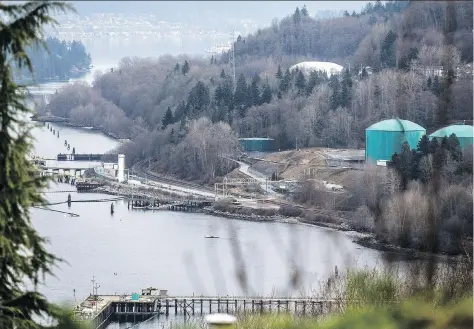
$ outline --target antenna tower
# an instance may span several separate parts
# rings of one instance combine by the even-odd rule
[[[229,62],[233,80],[233,86],[235,92],[236,84],[235,63],[235,52],[234,48],[235,48],[234,34],[234,30],[232,30],[232,35],[231,46],[232,48],[230,52],[229,58]]]

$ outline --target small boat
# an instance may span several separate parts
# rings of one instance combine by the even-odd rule
[[[145,206],[133,206],[132,204],[132,209],[147,209],[147,207]]]
[[[216,238],[220,238],[218,236],[208,235],[206,235],[205,238],[215,239]]]
[[[149,210],[160,210],[163,209],[158,206],[146,206],[146,209]]]

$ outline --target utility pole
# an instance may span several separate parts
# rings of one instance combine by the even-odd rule
[[[97,308],[98,294],[98,288],[100,288],[100,285],[97,284],[94,275],[92,281],[91,279],[93,286],[92,284],[93,290],[93,296],[95,303],[96,312],[97,312]]]
[[[234,92],[235,92],[236,86],[236,82],[235,63],[235,47],[234,34],[234,30],[232,30],[232,48],[230,53],[229,64],[230,64],[233,81]]]
[[[95,277],[93,274],[93,279],[91,280],[92,284],[92,296],[94,296],[94,287],[96,280],[95,281]]]
[[[134,185],[136,184],[132,183],[132,210],[134,206],[134,202],[133,204],[134,200]],[[133,171],[132,174],[133,176]]]

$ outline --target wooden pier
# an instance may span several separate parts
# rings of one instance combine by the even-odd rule
[[[85,307],[76,309],[76,315],[85,320],[91,320],[94,329],[100,329],[106,326],[114,316],[138,316],[143,320],[153,316],[182,316],[186,317],[216,313],[226,313],[230,314],[253,313],[263,314],[268,313],[289,313],[304,316],[318,316],[340,311],[342,302],[334,300],[324,300],[309,298],[245,297],[195,296],[140,296],[140,300],[130,300],[130,297],[114,295],[103,295],[96,298],[100,301],[92,305],[99,308],[96,312],[84,311]],[[91,296],[83,304],[87,301],[95,298]]]

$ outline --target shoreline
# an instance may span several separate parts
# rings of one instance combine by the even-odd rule
[[[205,207],[207,208],[193,210],[193,212],[206,214],[212,216],[229,219],[255,222],[258,223],[283,223],[297,225],[313,226],[342,232],[346,234],[350,232],[352,242],[366,248],[397,256],[407,260],[429,260],[433,259],[444,262],[458,262],[463,260],[462,255],[452,255],[440,253],[432,253],[408,248],[404,248],[393,245],[383,243],[377,240],[373,233],[357,231],[351,228],[345,223],[337,224],[318,221],[312,221],[299,217],[294,217],[277,214],[268,216],[258,215],[254,213],[251,214],[216,210],[212,207]],[[172,192],[162,193],[164,191],[137,187],[135,191],[135,195],[141,195],[145,197],[150,197],[161,198],[161,201],[170,202],[174,199],[183,197]],[[99,193],[122,196],[126,198],[130,198],[131,188],[125,188],[108,183],[103,186],[83,193]],[[196,198],[191,195],[191,199]]]
[[[285,216],[278,213],[274,215],[266,216],[254,213],[250,214],[246,213],[234,212],[216,210],[212,208],[205,208],[194,211],[198,213],[204,213],[213,216],[230,219],[256,222],[259,223],[269,223],[274,222],[301,225],[316,226],[322,228],[334,230],[346,233],[353,232],[351,240],[360,246],[409,259],[420,259],[425,260],[434,259],[445,262],[456,262],[461,260],[462,255],[452,255],[441,253],[432,253],[409,248],[404,248],[393,245],[383,243],[377,240],[372,232],[363,232],[355,230],[345,223],[338,224],[319,221],[313,221],[298,217]],[[109,188],[102,187],[95,191],[101,193],[112,195],[118,195],[126,197],[130,197],[130,191],[126,188],[121,188],[109,183]],[[149,189],[141,187],[136,189],[135,193],[139,193],[143,195],[152,194],[157,194],[169,200],[173,198],[181,198],[183,197],[172,192],[163,193],[161,190]],[[191,196],[191,199],[196,197]]]
[[[27,86],[30,87],[35,87],[42,84],[55,83],[68,83],[83,78],[92,72],[93,67],[90,67],[90,68],[79,71],[76,73],[71,73],[65,78],[38,78],[34,79],[30,77],[23,79],[17,79],[14,83],[21,84],[32,83],[34,84]]]
[[[31,120],[35,122],[39,122],[55,124],[61,126],[79,129],[86,129],[92,131],[98,132],[108,137],[117,141],[121,141],[130,138],[122,138],[112,133],[105,130],[101,127],[89,126],[70,122],[68,118],[59,117],[53,116],[42,116],[38,117],[31,117]]]
[[[354,234],[352,241],[360,246],[370,249],[379,251],[394,255],[400,256],[408,260],[430,260],[434,259],[438,261],[447,262],[456,262],[463,261],[463,255],[451,255],[443,253],[432,253],[409,248],[405,248],[380,242],[375,237],[373,233],[359,232],[344,225],[310,221],[302,221],[298,219],[299,224],[311,226],[315,226],[347,233],[352,231]]]

